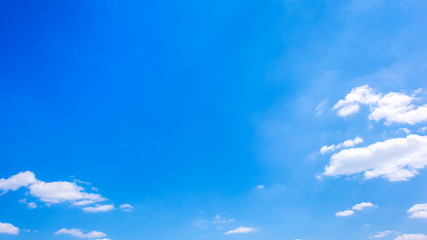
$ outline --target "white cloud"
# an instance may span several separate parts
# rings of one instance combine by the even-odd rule
[[[1,180],[0,178],[0,191],[4,191],[2,192],[4,193],[10,190],[14,191],[22,187],[25,187],[35,182],[36,180],[34,173],[30,172],[31,171],[27,171],[25,172],[21,172],[15,175],[14,175],[7,179],[2,178]]]
[[[364,208],[371,207],[376,207],[375,205],[370,202],[361,202],[363,203],[355,204],[352,208],[352,210],[346,210],[337,212],[335,215],[339,217],[345,217],[349,216],[354,215],[355,211],[360,211],[364,209]]]
[[[118,207],[121,209],[126,212],[131,212],[133,210],[133,206],[129,204],[122,204]]]
[[[425,204],[416,204],[409,209],[408,212],[408,213],[412,214],[410,216],[410,218],[427,218],[427,203],[423,203]]]
[[[375,234],[370,234],[370,237],[369,238],[373,239],[378,238],[382,238],[388,236],[388,235],[396,233],[395,231],[381,231]]]
[[[37,204],[34,202],[26,202],[28,201],[24,198],[25,199],[22,199],[18,202],[21,203],[26,204],[29,209],[33,209],[37,208]]]
[[[343,210],[345,211],[340,211],[335,214],[335,216],[341,217],[345,217],[349,216],[354,215],[354,211],[352,210]]]
[[[259,185],[255,187],[258,189],[264,189],[266,187],[262,185]]]
[[[114,205],[112,204],[109,204],[105,205],[97,205],[93,207],[85,207],[84,206],[83,211],[88,212],[105,212],[110,211],[114,209]]]
[[[329,165],[325,167],[324,175],[331,176],[348,175],[359,174],[363,173],[365,179],[369,179],[378,177],[382,177],[386,178],[390,181],[406,181],[418,174],[417,169],[423,169],[427,164],[427,136],[409,135],[404,138],[393,138],[382,142],[378,142],[362,148],[352,148],[343,150],[331,156]]]
[[[29,187],[31,196],[40,198],[43,202],[52,203],[59,203],[67,201],[72,201],[91,200],[97,202],[107,200],[99,194],[89,193],[83,192],[84,189],[73,182],[48,182],[38,181]]]
[[[22,187],[27,187],[29,190],[29,195],[37,198],[48,205],[66,202],[75,206],[85,206],[101,202],[108,200],[99,194],[87,192],[83,187],[77,185],[77,183],[90,184],[90,183],[74,179],[74,182],[59,181],[55,182],[46,182],[36,179],[34,173],[27,171],[25,172],[21,172],[7,179],[0,179],[0,195],[5,193],[10,190],[16,190]],[[95,206],[82,208],[84,211],[91,212],[109,211],[113,209],[113,205],[97,205]],[[32,209],[37,207],[37,202],[27,202],[27,199],[21,199],[19,202],[27,205],[28,208]]]
[[[225,234],[232,234],[247,233],[256,232],[257,230],[257,229],[249,227],[239,227],[233,230],[230,230],[224,233]]]
[[[320,149],[320,153],[323,154],[334,151],[341,148],[346,147],[352,147],[358,144],[363,142],[363,139],[359,137],[356,137],[356,138],[352,140],[350,139],[336,145],[335,144],[328,146],[324,146]]]
[[[427,235],[421,234],[404,234],[402,235],[401,235],[395,238],[395,240],[427,240]]]
[[[81,238],[96,239],[103,238],[107,236],[105,233],[97,231],[92,231],[88,233],[84,233],[79,229],[71,229],[63,228],[54,233],[57,235],[65,234],[68,235],[75,237]]]
[[[357,210],[360,211],[364,209],[364,208],[371,207],[376,207],[375,205],[370,202],[361,202],[363,203],[355,204],[352,208],[353,210]]]
[[[19,228],[16,227],[9,223],[1,223],[0,221],[0,234],[10,234],[17,235],[19,232]]]
[[[391,92],[384,95],[381,93],[375,93],[375,91],[367,85],[354,88],[348,93],[344,99],[338,101],[333,108],[334,110],[338,110],[337,115],[344,117],[357,113],[360,109],[360,105],[365,105],[369,106],[370,114],[368,119],[378,121],[384,119],[386,124],[397,123],[404,123],[413,125],[417,123],[427,121],[427,104],[421,106],[417,106],[412,103],[418,99],[413,95],[410,96],[403,93]],[[418,89],[414,94],[420,91]]]

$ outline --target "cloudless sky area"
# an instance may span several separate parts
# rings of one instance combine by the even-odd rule
[[[426,135],[427,87],[427,1],[421,0],[233,0],[217,1],[175,0],[155,1],[65,0],[46,1],[2,0],[0,7],[0,223],[9,225],[0,226],[0,239],[39,240],[53,239],[174,240],[296,240],[427,239],[427,204],[423,217],[411,216],[410,207],[427,202],[427,144]],[[377,169],[377,165],[357,171],[347,170],[374,155],[366,162],[387,161],[396,155],[392,152],[359,156],[356,152],[385,141],[401,139],[393,148],[400,149],[411,136],[421,142],[403,149],[415,152],[410,159],[418,157],[422,165],[401,165],[414,175],[397,179],[389,176],[403,173],[395,169],[370,177],[367,169]],[[362,86],[380,99],[388,93],[397,93],[411,98],[412,103],[377,120],[371,113],[384,105],[380,100],[355,100],[340,111],[337,103]],[[38,179],[13,189],[8,178],[28,170]],[[74,189],[63,190],[59,185],[44,188],[40,183],[69,183]],[[357,159],[345,166],[348,154],[355,154]],[[358,210],[354,204],[373,203]],[[411,109],[418,111],[393,120]],[[94,195],[68,197],[73,193]],[[342,217],[339,211],[354,211]],[[324,146],[333,146],[327,151],[319,151]],[[91,199],[96,195],[106,199]]]

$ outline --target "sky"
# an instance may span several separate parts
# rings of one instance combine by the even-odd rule
[[[427,30],[427,2],[423,0],[311,0],[143,1],[78,0],[50,1],[3,0],[0,6],[0,239],[9,240],[141,240],[260,240],[369,240],[427,240],[427,235]]]

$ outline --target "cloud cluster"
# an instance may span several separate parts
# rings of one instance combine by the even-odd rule
[[[375,205],[370,202],[361,202],[363,203],[356,204],[353,206],[351,210],[346,210],[337,212],[335,215],[339,217],[345,217],[349,216],[354,215],[355,211],[360,211],[364,209],[365,208],[372,207],[376,207]]]
[[[6,179],[0,179],[0,189],[5,193],[9,191],[15,191],[22,187],[28,187],[30,196],[37,198],[41,201],[47,204],[55,204],[67,202],[75,206],[83,206],[106,201],[107,199],[99,194],[86,192],[84,188],[80,186],[75,182],[58,181],[56,182],[46,182],[36,179],[35,174],[29,171],[21,172]],[[95,205],[97,206],[83,208],[84,211],[89,212],[94,212],[109,211],[113,209],[114,205]],[[27,204],[28,208],[36,208],[37,204],[33,202],[27,202],[26,199],[21,199],[21,203]]]
[[[104,237],[108,236],[105,233],[97,231],[92,231],[87,233],[83,233],[80,229],[71,229],[63,228],[54,233],[57,235],[63,235],[61,234],[69,235],[74,237],[90,239],[103,240],[110,240]]]
[[[427,104],[417,106],[413,103],[418,99],[414,96],[419,90],[414,92],[414,94],[410,96],[403,93],[394,92],[390,92],[386,94],[381,93],[377,93],[367,85],[354,88],[347,94],[344,99],[339,100],[332,109],[336,110],[339,116],[345,117],[359,112],[361,105],[368,105],[370,110],[369,119],[372,120],[379,121],[384,119],[386,124],[388,125],[392,123],[401,123],[414,125],[414,124],[427,121]]]
[[[427,203],[423,203],[425,204],[416,204],[409,209],[408,212],[409,214],[410,212],[410,218],[427,218]]]
[[[367,179],[379,177],[383,177],[391,181],[406,181],[418,174],[418,169],[424,168],[427,164],[427,136],[421,136],[412,134],[404,138],[394,138],[372,144],[366,147],[345,149],[333,155],[330,159],[329,165],[325,167],[324,175],[331,176],[362,174]]]
[[[19,233],[19,228],[16,227],[9,223],[1,223],[0,221],[0,234],[11,234],[15,235]]]
[[[228,235],[229,234],[234,234],[245,233],[249,233],[256,232],[257,230],[257,229],[249,227],[242,227],[244,226],[231,230],[230,230],[224,233],[224,234]]]
[[[352,147],[358,144],[363,142],[363,139],[359,137],[356,137],[356,138],[352,140],[350,139],[338,144],[337,145],[333,144],[329,146],[324,146],[320,149],[320,153],[323,154],[334,151],[341,148],[345,148]]]

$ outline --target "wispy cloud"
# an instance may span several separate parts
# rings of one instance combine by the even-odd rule
[[[91,213],[98,212],[106,212],[110,211],[114,209],[114,205],[112,204],[109,204],[105,205],[99,205],[88,207],[84,207],[82,210],[86,212],[93,212]]]
[[[242,227],[244,226],[231,230],[230,230],[224,233],[224,234],[228,235],[229,234],[235,234],[252,233],[257,231],[257,229],[256,228],[248,227]]]
[[[337,150],[341,148],[345,148],[352,147],[363,142],[363,139],[359,137],[355,137],[357,138],[347,140],[343,142],[336,145],[335,144],[328,146],[324,146],[320,149],[320,153],[323,154]]]

